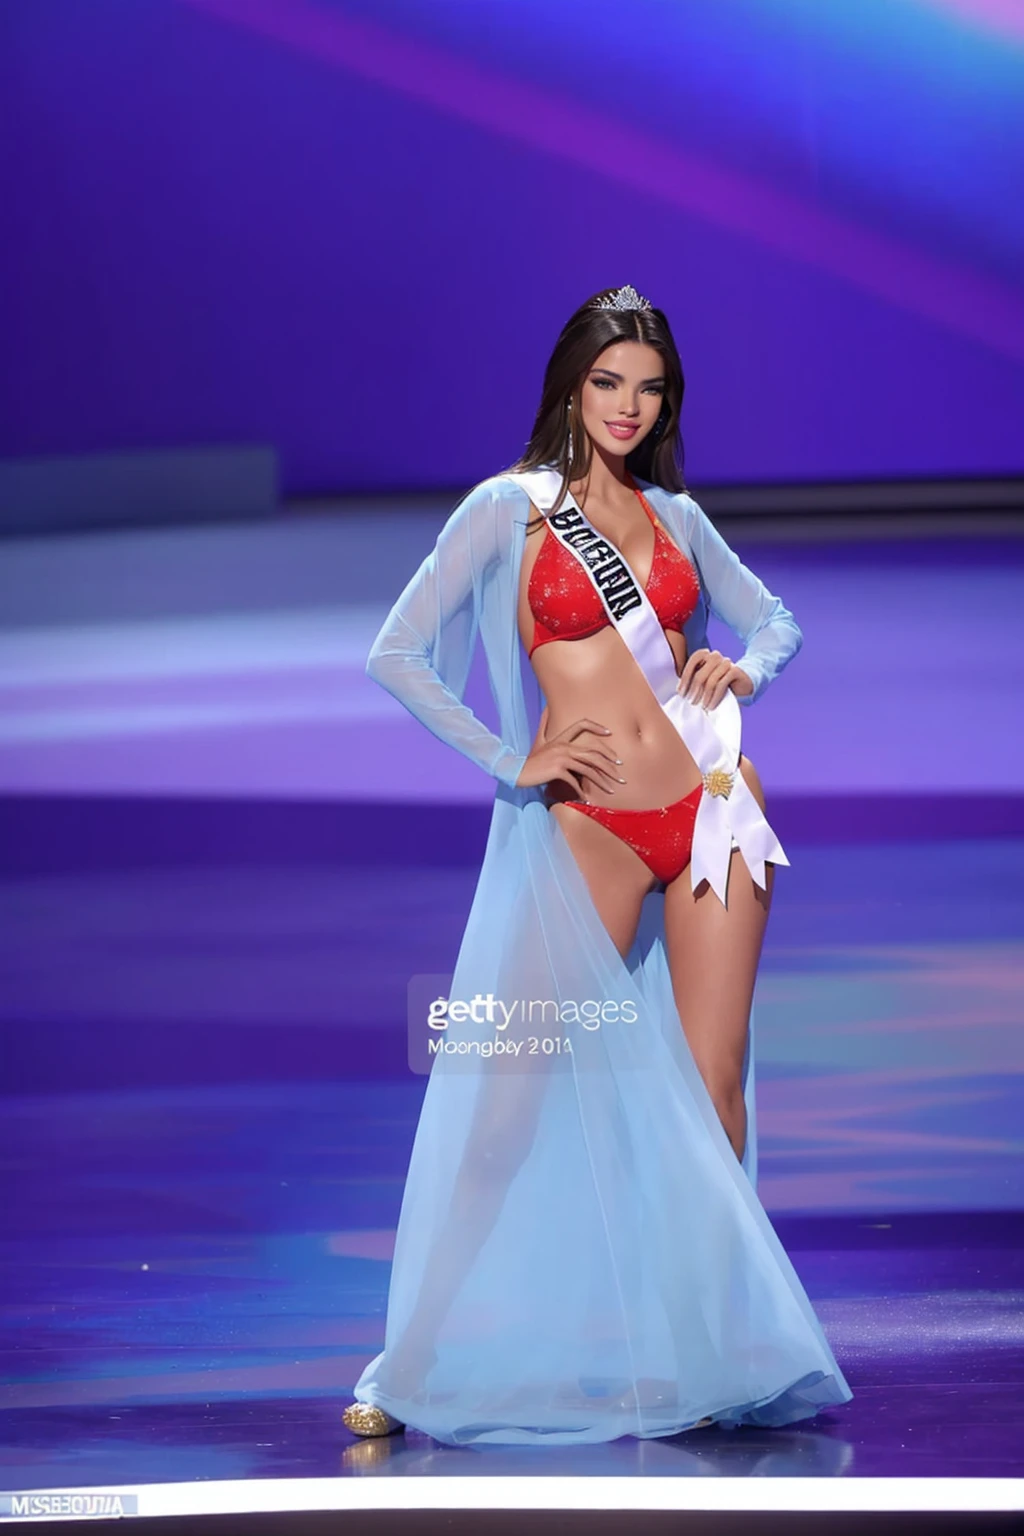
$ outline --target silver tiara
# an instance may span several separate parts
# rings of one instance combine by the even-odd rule
[[[618,288],[610,297],[599,300],[595,307],[601,309],[624,311],[640,311],[649,310],[653,307],[646,298],[642,297],[631,284]]]

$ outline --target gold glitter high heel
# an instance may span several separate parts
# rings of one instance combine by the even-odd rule
[[[417,1355],[407,1354],[405,1362],[395,1367],[392,1360],[384,1364],[385,1389],[387,1394],[400,1400],[422,1400],[422,1384],[437,1361],[436,1350],[431,1347]],[[405,1424],[382,1408],[357,1401],[349,1405],[342,1414],[342,1422],[349,1431],[364,1438],[374,1438],[387,1436],[405,1428]]]
[[[352,1433],[362,1437],[376,1437],[389,1435],[405,1428],[404,1423],[378,1407],[357,1401],[349,1405],[342,1414],[342,1423]]]

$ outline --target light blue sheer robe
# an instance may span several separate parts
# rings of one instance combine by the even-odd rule
[[[743,1073],[749,1127],[743,1163],[737,1161],[687,1044],[676,1008],[665,950],[662,894],[647,896],[635,945],[624,961],[603,925],[564,835],[538,789],[514,787],[537,730],[525,703],[537,686],[517,629],[519,578],[530,504],[524,491],[499,474],[476,487],[450,515],[433,549],[397,600],[370,651],[366,671],[432,731],[497,779],[489,837],[451,988],[453,999],[537,1000],[529,1020],[523,1002],[506,1028],[453,1021],[444,1035],[451,1053],[433,1058],[403,1197],[391,1275],[384,1349],[363,1370],[354,1394],[447,1444],[591,1442],[675,1434],[707,1414],[726,1424],[781,1425],[852,1397],[807,1296],[756,1195],[753,1018]],[[709,611],[733,628],[746,647],[738,663],[754,681],[753,704],[802,643],[794,617],[735,556],[691,496],[639,482],[667,530],[698,570],[702,596],[684,631],[689,653],[705,644]],[[500,724],[496,735],[461,701],[479,636]],[[479,1042],[499,1038],[507,1045],[503,1056],[482,1055]]]

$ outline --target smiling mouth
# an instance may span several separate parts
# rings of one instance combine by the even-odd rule
[[[611,433],[621,436],[632,436],[639,428],[639,424],[633,423],[606,422],[606,425]]]

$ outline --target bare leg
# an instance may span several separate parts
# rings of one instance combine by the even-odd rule
[[[746,1114],[742,1089],[742,1073],[754,987],[773,890],[774,865],[766,865],[766,890],[762,891],[751,879],[738,849],[733,851],[728,886],[727,909],[705,881],[693,892],[688,869],[667,887],[665,902],[666,945],[674,996],[688,1044],[737,1157],[742,1159],[746,1138]],[[750,760],[741,756],[740,769],[763,812],[765,808],[761,783]]]
[[[656,883],[651,871],[634,849],[602,824],[557,802],[549,811],[557,820],[586,881],[592,900],[604,926],[623,957],[630,951],[637,932],[643,899]]]

